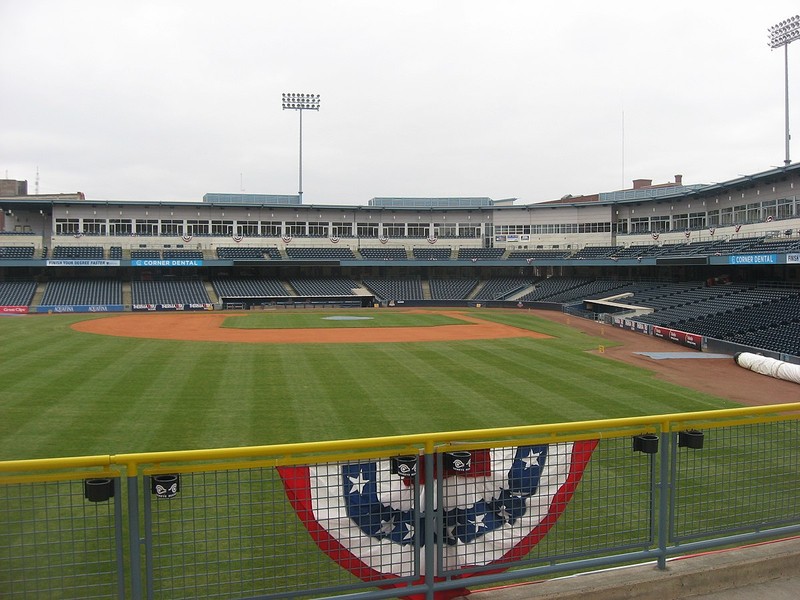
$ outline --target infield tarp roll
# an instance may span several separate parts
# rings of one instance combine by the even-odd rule
[[[752,353],[742,352],[736,354],[734,357],[735,362],[740,366],[748,369],[757,373],[800,384],[800,365],[785,362],[780,360]]]

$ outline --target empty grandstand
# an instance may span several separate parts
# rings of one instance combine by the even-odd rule
[[[420,279],[398,279],[376,278],[365,278],[363,282],[365,287],[372,291],[378,298],[389,301],[394,300],[420,300],[424,299],[424,295],[422,285]]]
[[[0,284],[0,306],[15,307],[24,307],[29,305],[33,298],[37,285],[35,281],[2,281]]]
[[[639,179],[634,189],[532,204],[487,200],[478,204],[420,199],[353,205],[310,206],[269,197],[239,195],[236,203],[218,201],[214,194],[197,202],[103,202],[102,206],[79,195],[41,198],[34,196],[0,197],[0,281],[4,290],[0,311],[14,313],[96,305],[104,310],[195,310],[276,303],[323,303],[329,300],[411,305],[435,302],[440,304],[546,308],[572,311],[603,320],[621,314],[647,332],[652,327],[675,327],[713,340],[741,344],[751,338],[779,353],[793,347],[785,334],[795,330],[798,308],[793,299],[800,282],[800,165],[791,165],[714,184],[685,186],[677,176],[675,183],[654,185]]]
[[[252,299],[262,299],[282,297],[291,295],[279,280],[275,279],[269,279],[251,278],[247,279],[239,278],[233,278],[229,279],[217,279],[213,280],[213,287],[219,298]]]
[[[467,299],[478,283],[478,279],[435,279],[431,278],[429,282],[431,295],[431,299],[440,300]]]
[[[207,304],[211,302],[203,283],[198,280],[168,280],[164,281],[132,281],[132,304],[137,305],[164,305]]]
[[[122,305],[122,286],[120,281],[109,279],[66,279],[52,281],[46,284],[42,301],[42,305]]]
[[[230,247],[226,246],[216,248],[217,256],[220,259],[247,260],[280,260],[282,257],[278,248],[274,246],[268,247],[254,247],[242,246]]]

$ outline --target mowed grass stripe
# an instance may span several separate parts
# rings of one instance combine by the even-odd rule
[[[446,325],[461,325],[468,326],[472,324],[459,318],[455,314],[451,316],[437,313],[411,313],[387,310],[375,311],[354,311],[322,312],[313,311],[293,311],[258,313],[230,316],[225,319],[222,326],[228,328],[261,329],[354,328],[407,327],[428,327]]]
[[[551,339],[517,338],[461,342],[331,345],[266,345],[126,339],[75,332],[68,325],[81,317],[55,315],[51,317],[0,320],[3,355],[4,381],[0,427],[0,459],[251,445],[543,423],[716,408],[733,404],[655,380],[650,372],[585,351],[597,347],[597,339],[547,321],[542,328],[555,337]],[[539,320],[522,313],[497,313],[500,318],[537,330]],[[486,311],[475,312],[483,318],[495,315]]]

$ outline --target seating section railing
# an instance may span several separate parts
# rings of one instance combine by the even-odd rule
[[[478,430],[266,446],[9,461],[0,462],[0,587],[8,597],[177,598],[230,598],[357,597],[362,600],[437,593],[463,596],[470,587],[512,580],[530,580],[553,574],[648,561],[665,570],[668,557],[800,533],[800,477],[800,403],[759,407]]]

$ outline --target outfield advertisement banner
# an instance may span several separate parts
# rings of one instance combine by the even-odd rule
[[[29,306],[0,306],[0,314],[25,314],[29,313]]]
[[[213,304],[207,303],[194,303],[190,304],[132,304],[132,311],[200,311],[202,310],[209,311],[213,310]]]
[[[652,326],[652,334],[656,337],[668,340],[675,343],[699,350],[702,349],[702,336],[658,326]]]
[[[729,264],[741,265],[758,264],[778,264],[778,254],[751,254],[749,255],[737,255],[729,256],[728,259]]]
[[[131,266],[136,267],[182,267],[203,266],[203,260],[197,259],[135,259],[131,261]]]
[[[124,312],[124,305],[40,305],[35,308],[35,313],[92,313],[115,312]]]
[[[120,266],[120,260],[94,259],[49,259],[45,262],[48,267],[55,266],[89,267],[102,266]]]
[[[651,325],[644,323],[642,323],[619,317],[613,317],[612,324],[615,326],[628,330],[634,331],[648,335],[651,334]]]

